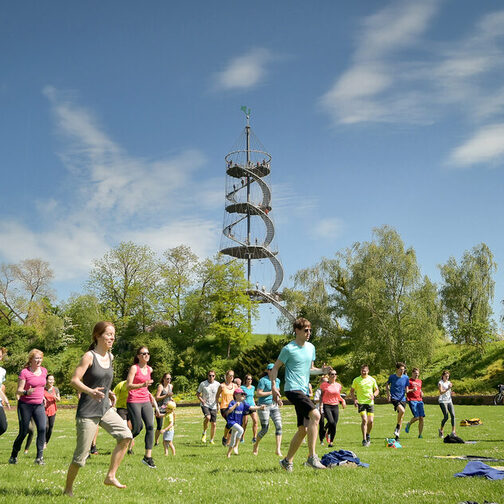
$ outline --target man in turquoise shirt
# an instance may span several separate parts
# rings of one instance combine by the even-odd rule
[[[316,406],[307,395],[306,391],[308,390],[310,374],[324,374],[329,372],[331,368],[324,365],[322,369],[314,368],[315,352],[315,347],[308,341],[311,334],[311,323],[304,318],[298,318],[293,325],[296,338],[283,347],[270,375],[273,398],[274,402],[280,400],[280,392],[276,384],[276,380],[279,368],[285,364],[285,384],[284,391],[286,396],[295,407],[298,428],[291,442],[287,456],[279,462],[283,468],[290,473],[293,469],[293,459],[304,438],[308,433],[308,445],[309,455],[306,465],[316,469],[325,469],[315,452],[320,414]]]

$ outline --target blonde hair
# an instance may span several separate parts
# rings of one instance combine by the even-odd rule
[[[172,400],[165,405],[165,408],[170,410],[172,411],[176,409],[176,403]]]
[[[25,368],[26,368],[30,367],[31,363],[31,361],[34,357],[34,356],[38,354],[42,357],[44,356],[44,354],[41,350],[34,348],[29,352],[28,357],[27,363],[25,364]]]

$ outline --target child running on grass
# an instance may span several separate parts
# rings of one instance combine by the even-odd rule
[[[173,401],[169,401],[165,406],[165,413],[160,415],[164,417],[163,427],[160,431],[163,435],[164,456],[169,456],[169,448],[171,451],[174,457],[176,453],[175,447],[173,442],[174,434],[175,413],[176,403]]]
[[[238,456],[238,447],[240,443],[241,437],[244,431],[242,425],[244,414],[255,411],[265,409],[265,405],[259,406],[251,406],[244,401],[246,394],[240,387],[234,390],[233,396],[234,398],[229,404],[226,414],[227,423],[226,427],[231,433],[231,439],[227,453],[227,457],[230,458],[233,451]]]

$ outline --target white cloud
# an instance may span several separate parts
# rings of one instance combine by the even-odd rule
[[[330,239],[328,240],[334,239],[340,236],[344,228],[344,223],[342,219],[335,217],[330,218],[325,218],[318,221],[314,226],[312,230],[312,234],[315,238]]]
[[[504,123],[485,126],[478,131],[467,141],[453,150],[448,159],[448,164],[458,167],[469,167],[473,165],[502,162],[504,161]]]
[[[254,48],[246,53],[233,59],[229,62],[224,70],[217,72],[214,76],[215,88],[219,90],[246,89],[253,87],[264,81],[267,71],[266,67],[274,59],[272,54],[268,49],[262,48]]]
[[[42,90],[50,103],[57,131],[62,140],[62,150],[59,155],[68,172],[67,190],[63,198],[54,197],[34,203],[42,224],[37,229],[23,222],[3,220],[0,224],[0,258],[8,262],[17,262],[25,258],[38,257],[48,261],[55,272],[57,281],[81,278],[88,272],[93,260],[102,256],[106,250],[122,241],[132,240],[159,250],[183,244],[191,245],[197,253],[203,256],[211,255],[217,251],[220,234],[220,220],[215,222],[208,219],[208,211],[220,208],[223,201],[223,190],[215,179],[202,179],[199,172],[206,162],[202,153],[196,150],[186,150],[164,159],[143,159],[129,155],[126,149],[110,138],[92,112],[76,104],[74,97],[50,86]]]

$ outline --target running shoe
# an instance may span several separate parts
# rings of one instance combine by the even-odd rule
[[[205,431],[202,435],[201,440],[202,443],[206,443],[206,433]]]
[[[396,427],[396,429],[394,431],[394,437],[398,438],[400,434],[400,429]]]
[[[320,446],[324,446],[324,442],[322,441],[320,441]]]
[[[369,442],[370,442],[370,434],[368,434],[370,433],[366,434],[366,441]]]
[[[133,449],[128,449],[127,452],[128,455],[132,455],[134,454]]]
[[[98,450],[96,446],[97,445],[92,445],[90,451],[90,453],[94,455],[98,454]]]
[[[442,429],[438,429],[438,434],[441,439],[443,436],[443,431]]]
[[[424,438],[423,437],[422,434],[419,434],[418,437],[420,439]]]
[[[39,465],[45,465],[45,461],[44,461],[43,457],[40,457],[35,459],[34,464]]]
[[[255,437],[252,438],[252,443],[256,444],[255,443],[257,442],[257,438]]]
[[[15,457],[11,456],[9,459],[9,464],[17,464],[17,457]]]
[[[293,470],[293,464],[292,462],[288,462],[285,458],[279,461],[279,462],[281,466],[284,470],[288,472],[292,472]]]
[[[224,437],[222,439],[222,446],[227,446],[227,439],[228,438]]]
[[[214,445],[215,443],[213,439],[212,438],[209,442],[209,444]]]
[[[244,443],[245,442],[243,438],[240,440],[240,443]]]
[[[410,423],[408,422],[405,427],[405,433],[407,433],[408,435],[410,428]]]
[[[365,439],[362,440],[362,445],[363,447],[367,446],[367,440]]]
[[[144,456],[142,460],[142,464],[143,463],[149,467],[152,468],[156,468],[156,466],[154,462],[152,457],[146,457]]]
[[[332,448],[333,447],[333,443],[332,442],[328,444],[328,447]]]
[[[371,443],[368,439],[368,442],[367,440],[365,446],[368,447],[372,444]]]
[[[304,465],[308,467],[312,467],[314,469],[326,469],[326,466],[323,465],[317,455],[315,455],[308,457],[308,458]]]

